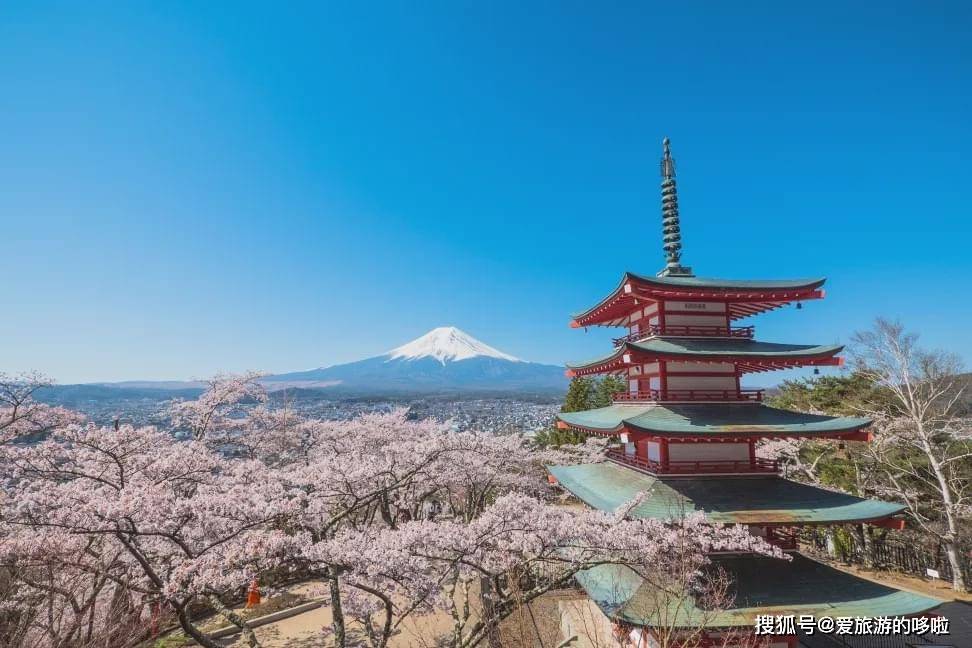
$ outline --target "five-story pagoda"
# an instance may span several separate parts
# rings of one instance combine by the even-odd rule
[[[617,288],[593,307],[573,318],[571,327],[612,326],[627,328],[626,334],[614,340],[614,350],[601,357],[568,365],[568,377],[612,373],[626,378],[628,390],[614,395],[614,403],[606,408],[559,414],[557,426],[616,438],[621,442],[604,463],[549,467],[553,477],[562,487],[594,508],[612,511],[642,492],[651,493],[630,515],[665,519],[699,510],[712,522],[739,524],[793,555],[791,561],[741,554],[713,556],[711,560],[734,579],[734,603],[714,616],[688,609],[680,622],[690,626],[693,616],[706,618],[715,639],[720,631],[753,626],[757,615],[778,614],[837,617],[918,615],[938,605],[940,601],[868,582],[796,554],[795,526],[859,523],[902,528],[901,505],[856,497],[784,479],[776,462],[756,456],[757,442],[769,439],[823,439],[869,441],[869,419],[805,414],[765,406],[762,391],[742,388],[744,374],[796,367],[841,366],[840,346],[772,343],[755,340],[754,326],[738,326],[738,320],[781,307],[823,297],[823,278],[796,280],[728,280],[697,277],[681,261],[681,234],[674,161],[666,138],[661,166],[663,232],[666,267],[654,277],[625,272]],[[639,609],[643,580],[623,568],[604,566],[577,578],[597,607],[639,647],[656,645],[652,616]],[[796,647],[796,635],[774,636],[775,645]]]

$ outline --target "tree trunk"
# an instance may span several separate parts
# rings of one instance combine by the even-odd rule
[[[194,626],[186,611],[184,606],[171,603],[176,611],[179,623],[183,630],[188,635],[197,643],[204,648],[222,648],[220,645],[211,639]]]
[[[872,532],[869,526],[865,524],[860,525],[860,533],[862,541],[862,545],[864,562],[864,566],[869,569],[873,568],[875,564],[875,550]]]
[[[825,531],[825,543],[826,551],[828,555],[831,559],[837,557],[836,545],[834,537],[833,529],[828,527]]]
[[[944,547],[952,572],[952,584],[953,590],[962,592],[966,591],[966,585],[962,568],[963,566],[958,546],[953,539],[947,539]]]
[[[251,648],[260,648],[260,644],[253,630],[245,620],[240,615],[230,608],[228,608],[215,594],[208,597],[209,602],[218,613],[232,624],[239,628],[243,637]]]
[[[919,431],[921,435],[922,447],[938,482],[948,532],[943,537],[946,553],[953,571],[952,584],[953,590],[962,592],[966,591],[966,586],[961,561],[955,541],[958,536],[957,507],[953,500],[951,485],[929,441],[923,426],[919,422]]]
[[[345,623],[341,603],[341,598],[339,582],[339,573],[335,570],[331,568],[328,579],[330,594],[332,614],[332,628],[334,635],[334,644],[335,648],[346,648],[346,636]]]
[[[480,597],[483,613],[483,622],[485,626],[485,635],[489,648],[503,648],[500,640],[499,625],[499,619],[497,618],[496,601],[496,594],[492,580],[487,577],[481,577],[480,582],[481,589]]]

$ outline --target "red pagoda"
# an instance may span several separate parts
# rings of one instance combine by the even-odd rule
[[[862,523],[901,529],[901,505],[864,499],[784,479],[776,462],[757,456],[756,447],[764,439],[830,439],[840,441],[870,441],[870,419],[803,414],[764,405],[764,391],[742,387],[745,374],[797,367],[841,366],[841,346],[772,343],[756,340],[753,325],[739,325],[739,320],[788,305],[824,298],[823,278],[795,280],[729,280],[697,277],[681,261],[681,234],[674,161],[666,138],[661,163],[665,268],[654,277],[626,272],[615,289],[591,308],[573,317],[571,327],[613,326],[627,329],[609,353],[591,360],[568,364],[568,376],[623,375],[628,387],[606,408],[559,414],[557,426],[618,439],[604,463],[549,467],[552,477],[565,489],[595,509],[614,510],[643,491],[652,494],[632,511],[632,516],[668,519],[698,510],[713,522],[739,524],[793,555],[790,562],[745,553],[713,556],[711,560],[734,579],[734,604],[712,615],[701,609],[687,609],[679,622],[688,627],[704,616],[713,642],[731,629],[752,628],[758,615],[851,616],[901,616],[921,614],[939,605],[940,601],[863,580],[797,554],[796,530],[799,526]],[[662,622],[642,607],[644,581],[625,567],[605,566],[582,574],[577,578],[598,611],[637,648],[658,646],[656,630]],[[796,633],[773,636],[770,646],[796,648]]]

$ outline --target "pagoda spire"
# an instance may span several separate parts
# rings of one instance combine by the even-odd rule
[[[680,265],[682,243],[681,239],[676,180],[675,179],[675,162],[671,155],[670,140],[666,137],[663,141],[663,157],[661,161],[661,171],[662,181],[661,186],[662,200],[663,248],[666,253],[666,267],[657,275],[662,276],[693,276],[691,268]]]

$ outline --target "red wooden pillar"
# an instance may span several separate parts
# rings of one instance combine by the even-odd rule
[[[669,439],[663,438],[659,440],[659,453],[663,471],[667,471],[669,467]]]
[[[749,460],[751,469],[754,469],[756,465],[756,451],[755,447],[756,443],[756,439],[752,438],[749,441]]]
[[[658,364],[659,366],[659,384],[662,400],[667,400],[668,396],[667,365],[667,361],[659,360]]]

